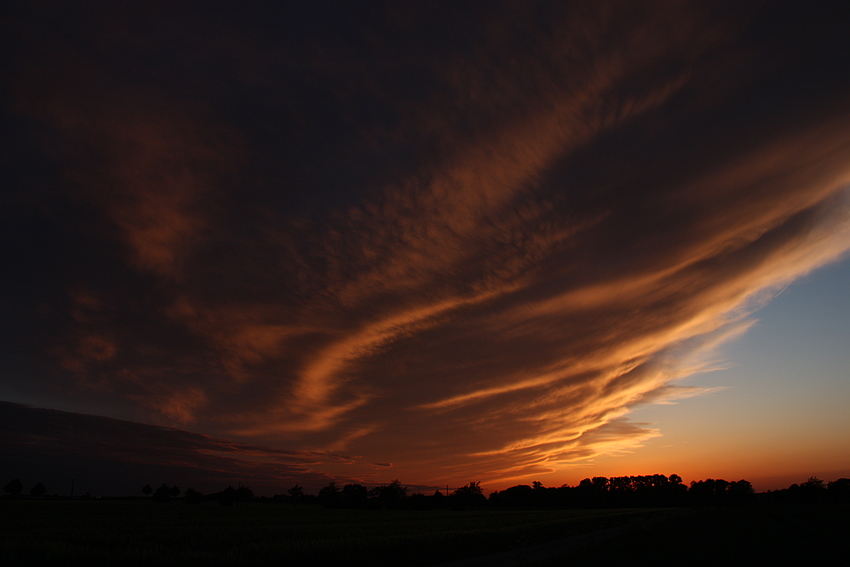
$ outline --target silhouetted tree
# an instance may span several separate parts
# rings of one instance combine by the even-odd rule
[[[365,508],[368,504],[368,489],[360,484],[346,484],[342,490],[342,497],[343,505],[348,508]]]
[[[793,484],[785,489],[777,490],[758,495],[759,499],[779,504],[808,505],[818,505],[850,503],[850,479],[843,478],[827,483],[815,477],[809,477],[806,482],[799,484]]]
[[[716,479],[714,487],[715,496],[715,500],[717,504],[722,504],[726,502],[726,497],[727,489],[730,483],[723,479]]]
[[[685,504],[687,497],[687,486],[683,484],[682,478],[679,475],[673,474],[669,476],[669,482],[664,486],[663,493],[663,500],[662,504],[666,506],[680,506]]]
[[[223,506],[232,506],[236,503],[237,497],[237,490],[233,486],[229,486],[222,491],[212,495],[219,504]]]
[[[218,501],[220,505],[227,506],[232,506],[240,502],[250,500],[254,498],[253,491],[248,487],[240,485],[238,489],[231,485],[224,489],[223,491],[209,495],[208,498]]]
[[[294,504],[303,499],[304,495],[303,491],[303,487],[296,483],[295,485],[286,491],[288,495]]]
[[[318,493],[318,500],[327,507],[338,507],[341,503],[342,498],[341,493],[341,489],[337,486],[335,481],[331,481],[328,485],[324,486]]]
[[[692,481],[688,494],[688,500],[691,505],[701,506],[706,505],[723,505],[727,499],[727,489],[730,483],[723,479],[712,479],[710,478],[702,481]],[[737,488],[732,491],[738,495]]]
[[[824,503],[827,499],[827,486],[825,486],[824,481],[816,477],[812,476],[807,479],[807,481],[800,485],[800,494],[804,500],[810,503]]]
[[[20,496],[23,490],[23,486],[20,479],[13,479],[7,483],[4,487],[4,491],[8,493],[13,497],[17,497]]]
[[[591,483],[595,490],[600,492],[604,492],[607,488],[608,484],[608,479],[605,477],[594,477],[591,479]]]
[[[199,504],[203,496],[200,492],[192,488],[187,488],[184,493],[183,501],[188,504]]]
[[[850,502],[850,479],[846,478],[841,478],[828,483],[827,490],[831,501],[835,503],[846,503]]]
[[[729,483],[726,489],[727,500],[729,504],[738,505],[747,504],[751,502],[754,496],[754,491],[750,482],[742,479],[742,480]]]
[[[447,498],[443,493],[436,489],[433,495],[429,496],[432,507],[442,507],[446,505],[445,503]]]
[[[149,496],[153,491],[153,489],[150,484],[146,484],[142,489],[142,491],[145,496]]]
[[[156,502],[168,502],[172,497],[172,487],[170,487],[164,482],[160,487],[159,486],[153,494],[152,500]],[[179,489],[177,489],[177,493],[179,496]]]
[[[691,481],[688,493],[688,499],[690,504],[699,506],[702,505],[708,505],[712,503],[713,493],[713,479],[706,479],[708,480],[695,481]],[[712,484],[708,484],[709,480]]]
[[[394,508],[399,507],[403,504],[407,495],[407,487],[401,485],[400,481],[397,479],[388,484],[374,487],[371,492],[372,497],[380,507]]]
[[[660,474],[638,476],[604,477],[585,478],[575,488],[565,484],[559,487],[546,487],[540,482],[536,481],[531,485],[518,485],[491,494],[488,500],[492,505],[525,508],[616,507],[663,506],[676,506],[686,504],[688,489],[678,475],[667,476]],[[703,487],[701,483],[696,491]],[[712,488],[715,482],[711,480]]]
[[[452,504],[454,508],[466,508],[477,507],[486,504],[487,500],[480,486],[480,482],[470,482],[468,485],[460,487],[452,493]]]
[[[433,509],[434,501],[432,497],[417,492],[407,497],[407,508],[415,510],[428,510]]]
[[[488,500],[495,505],[514,507],[532,507],[535,501],[534,496],[534,489],[528,485],[516,485],[499,492],[495,492],[490,495]]]
[[[47,489],[43,483],[37,483],[34,487],[29,490],[31,496],[38,497],[42,497],[47,493]]]
[[[587,478],[581,480],[576,490],[576,502],[583,507],[605,507],[609,505],[608,490],[608,479],[605,477],[594,477],[593,479]]]

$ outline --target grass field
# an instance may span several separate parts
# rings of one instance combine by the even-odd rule
[[[623,510],[469,511],[337,510],[269,504],[246,504],[226,508],[209,502],[194,506],[176,502],[161,504],[143,501],[106,501],[0,501],[0,556],[4,565],[65,565],[69,560],[86,565],[162,565],[353,565],[426,565],[529,546],[545,541],[596,530],[659,515],[659,510]]]
[[[419,566],[469,559],[473,565],[521,565],[529,567],[628,565],[846,565],[850,559],[847,543],[850,532],[850,510],[847,506],[730,508],[686,510],[547,510],[527,511],[489,510],[467,511],[330,510],[319,507],[259,504],[224,507],[209,503],[193,506],[177,502],[159,504],[143,501],[4,501],[0,502],[0,562],[4,565],[60,565],[179,566],[274,565]],[[606,536],[575,546],[575,540],[541,546],[546,542],[601,532]],[[629,524],[629,528],[612,534],[610,529]]]
[[[764,506],[696,509],[651,525],[642,526],[604,542],[584,547],[568,554],[556,555],[540,561],[524,563],[524,567],[550,567],[571,565],[592,566],[635,566],[658,567],[686,565],[690,567],[728,566],[850,566],[850,506]]]

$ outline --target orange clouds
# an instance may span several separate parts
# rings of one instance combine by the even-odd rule
[[[372,19],[353,14],[343,23],[305,8],[277,23],[239,9],[226,16],[177,10],[156,38],[117,12],[95,17],[80,30],[52,20],[65,34],[54,37],[34,22],[26,37],[40,57],[22,57],[15,87],[17,110],[40,125],[32,153],[57,169],[38,219],[66,235],[77,254],[50,285],[51,345],[63,368],[86,384],[100,383],[119,404],[130,403],[150,419],[307,451],[346,451],[364,458],[353,463],[323,463],[335,476],[368,480],[392,463],[393,474],[411,481],[505,481],[633,448],[660,431],[626,420],[631,407],[695,393],[670,383],[705,366],[704,353],[741,330],[765,293],[845,253],[850,246],[846,184],[850,181],[850,117],[841,94],[848,81],[816,63],[840,41],[785,34],[796,22],[776,31],[765,8],[719,14],[698,3],[600,3],[576,8],[549,4],[450,9],[451,17],[427,6],[390,9]],[[193,26],[217,30],[215,46]],[[110,46],[92,39],[108,28]],[[156,8],[138,10],[155,22]]]
[[[192,252],[208,222],[209,211],[203,202],[215,190],[238,156],[231,132],[206,120],[201,105],[169,96],[143,85],[139,77],[128,76],[125,69],[103,64],[99,57],[111,49],[109,45],[96,45],[86,49],[72,46],[67,37],[50,35],[49,30],[32,27],[28,31],[39,57],[14,80],[17,110],[46,122],[52,131],[45,137],[51,156],[63,166],[68,192],[99,207],[118,230],[137,266],[168,277],[179,277],[187,256]],[[108,35],[117,32],[107,18],[95,18],[85,24],[87,33]]]

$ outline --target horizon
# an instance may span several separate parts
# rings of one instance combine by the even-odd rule
[[[267,499],[288,494],[289,490],[300,485],[294,485],[276,492],[255,493],[251,487],[238,482],[214,490],[198,491],[192,483],[182,486],[178,483],[147,483],[139,488],[137,493],[110,494],[88,490],[81,494],[76,488],[76,479],[71,479],[66,482],[73,489],[66,492],[50,491],[44,482],[36,482],[32,486],[41,485],[47,490],[42,496],[28,496],[35,499],[48,498],[75,499],[146,499],[152,496],[144,490],[149,487],[153,491],[159,486],[175,487],[180,493],[175,498],[185,497],[187,491],[195,491],[201,496],[212,496],[230,489],[249,489],[255,498]],[[772,488],[758,489],[748,479],[742,478],[734,480],[707,477],[696,479],[681,479],[681,484],[689,489],[694,484],[707,481],[719,481],[731,483],[744,481],[750,483],[754,494],[763,494],[788,490],[812,480],[822,482],[824,489],[833,482],[850,480],[846,477],[826,478],[811,475],[805,479]],[[468,484],[454,487],[445,485],[408,485],[396,478],[391,481],[367,484],[349,483],[371,489],[392,485],[397,482],[404,488],[406,496],[417,495],[432,495],[438,492],[442,495],[450,495],[460,489],[466,488]],[[584,478],[574,484],[566,483],[551,486],[541,485],[543,489],[560,488],[576,488],[584,481],[603,476],[608,480],[625,477],[631,478],[656,476],[662,473],[645,475],[598,475]],[[483,495],[488,498],[493,494],[521,486],[531,487],[540,481],[533,481],[494,489],[480,486]],[[1,498],[27,498],[28,488],[32,488],[17,477],[7,482],[21,481],[24,489],[20,496],[9,493],[1,494]],[[304,496],[317,496],[326,485],[304,490]],[[346,486],[332,481],[339,490]],[[662,475],[669,479],[677,474]]]
[[[46,483],[72,478],[123,491],[140,480],[209,490],[240,482],[263,494],[274,486],[375,485],[398,478],[415,486],[480,484],[501,490],[519,484],[576,485],[582,477],[654,474],[750,481],[760,493],[807,480],[850,478],[850,160],[850,7],[845,3],[753,2],[720,9],[701,2],[611,2],[449,5],[327,2],[259,8],[218,4],[71,6],[58,2],[13,2],[3,10],[11,64],[2,113],[7,183],[2,196],[2,365],[0,375],[0,478]]]
[[[275,484],[267,475],[248,476],[239,474],[210,476],[189,466],[152,464],[155,460],[150,458],[145,465],[149,470],[148,476],[171,477],[152,479],[133,473],[133,464],[108,459],[111,452],[121,450],[115,440],[109,441],[101,438],[97,444],[99,449],[76,458],[89,464],[76,463],[76,473],[97,470],[100,474],[77,477],[57,477],[55,472],[38,476],[37,470],[50,470],[50,466],[39,465],[37,460],[23,451],[7,453],[6,460],[13,465],[7,469],[31,473],[29,478],[15,477],[23,482],[25,493],[30,484],[43,483],[53,495],[69,495],[54,486],[74,485],[77,497],[87,493],[97,497],[114,498],[138,497],[145,484],[155,487],[164,484],[180,487],[182,491],[191,488],[205,494],[215,493],[229,487],[245,486],[252,489],[256,496],[269,497],[282,493],[300,482]],[[592,475],[572,474],[574,480],[542,485],[549,487],[578,486],[581,480],[594,477],[649,476],[661,474],[667,477],[680,476],[684,485],[713,478],[731,482],[745,480],[751,483],[755,492],[760,493],[785,489],[794,484],[801,484],[811,478],[818,478],[826,483],[848,477],[843,471],[821,471],[817,474],[786,474],[769,477],[717,476],[705,475],[689,478],[674,472],[653,472],[605,474],[591,465],[586,466],[596,471]],[[29,419],[37,420],[42,425],[38,434],[47,437],[63,435],[57,429],[51,430],[51,420],[45,416],[53,413],[56,418],[53,425],[60,423],[65,432],[93,431],[92,424],[68,427],[76,417],[82,418],[91,417],[47,408],[35,408],[0,401],[0,408],[6,408],[5,415],[32,410],[33,415]],[[361,484],[368,488],[387,485],[397,480],[412,493],[426,493],[438,490],[445,494],[467,484],[446,487],[448,483],[405,483],[402,478],[388,478],[384,480],[368,482],[330,480],[321,485],[317,479],[305,480],[305,494],[315,494],[331,481],[340,486],[347,484]],[[187,434],[180,430],[147,426],[139,423],[126,422],[106,430],[122,430],[122,436],[128,435],[128,428],[138,429],[136,435]],[[481,485],[485,495],[519,485],[530,485],[538,480],[530,477],[527,482],[505,483],[498,485]],[[151,444],[174,453],[184,450],[194,444],[190,442],[181,447],[165,444]],[[58,447],[54,447],[53,457],[66,462],[70,460],[58,453]],[[106,422],[119,420],[99,418],[97,426],[101,427]],[[12,418],[9,423],[24,423],[27,418]],[[75,445],[68,439],[59,439],[60,444]],[[206,439],[213,443],[220,443],[224,440]],[[25,443],[19,443],[16,448],[21,449]],[[116,478],[126,479],[116,483]]]

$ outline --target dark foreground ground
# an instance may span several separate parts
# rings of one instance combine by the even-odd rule
[[[4,565],[122,565],[198,566],[397,565],[521,565],[539,567],[562,565],[793,565],[798,564],[847,565],[850,507],[766,507],[684,510],[567,510],[519,511],[497,510],[456,511],[330,510],[251,503],[227,508],[210,503],[193,506],[177,502],[162,504],[139,501],[0,501],[0,562]]]
[[[781,566],[817,565],[822,566],[850,566],[850,507],[783,507],[763,506],[746,508],[721,508],[671,511],[666,517],[631,524],[496,555],[453,563],[450,567],[506,566],[549,567],[573,565],[590,566],[756,566],[760,565]]]

